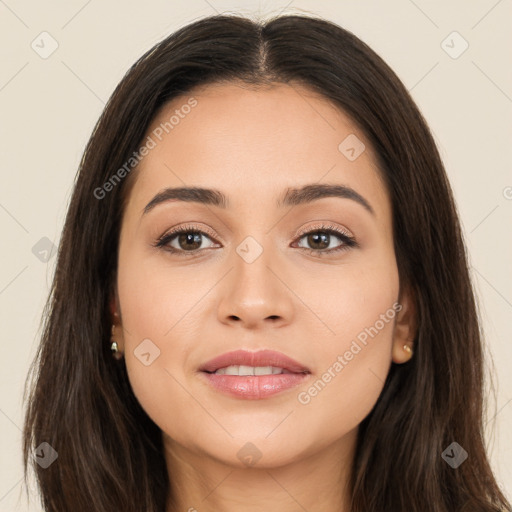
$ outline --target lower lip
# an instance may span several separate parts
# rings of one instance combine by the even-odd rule
[[[220,391],[229,395],[239,398],[255,400],[269,397],[294,387],[302,383],[310,374],[299,373],[281,374],[254,376],[243,376],[219,374],[212,374],[205,372],[201,372],[205,377],[211,386]]]

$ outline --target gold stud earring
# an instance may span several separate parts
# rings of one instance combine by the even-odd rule
[[[116,341],[113,340],[115,326],[113,324],[112,326],[112,332],[111,339],[112,343],[111,344],[111,348],[112,354],[115,359],[120,360],[122,357],[122,353],[119,349]]]
[[[411,356],[413,353],[412,348],[408,345],[405,344],[403,347],[404,351],[408,352]]]

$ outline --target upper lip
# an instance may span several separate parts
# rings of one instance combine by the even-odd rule
[[[234,365],[243,365],[256,367],[257,366],[261,367],[268,366],[282,368],[294,373],[310,373],[309,369],[286,355],[272,350],[261,350],[257,352],[252,352],[244,350],[238,350],[229,352],[223,354],[210,360],[202,365],[198,370],[208,372],[214,372],[219,369]]]

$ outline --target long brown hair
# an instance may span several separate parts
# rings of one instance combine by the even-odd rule
[[[426,123],[403,84],[383,60],[355,35],[331,22],[313,16],[285,15],[259,23],[241,16],[222,15],[203,18],[175,32],[144,54],[129,70],[112,95],[89,140],[80,165],[59,248],[56,271],[44,313],[42,339],[25,385],[29,392],[24,429],[25,484],[29,467],[34,468],[45,511],[164,512],[170,490],[160,431],[138,403],[131,389],[124,364],[111,358],[109,298],[115,283],[120,226],[124,207],[136,169],[101,196],[97,192],[141,145],[146,130],[160,108],[172,99],[200,85],[236,80],[256,86],[275,82],[305,85],[334,103],[357,124],[373,146],[392,202],[394,241],[401,286],[411,287],[417,306],[417,332],[414,358],[406,365],[392,365],[378,402],[360,425],[350,484],[352,512],[398,512],[511,511],[510,505],[495,481],[486,453],[483,424],[484,361],[482,340],[463,238],[452,194],[436,145]],[[35,462],[34,449],[45,441],[58,453],[58,459],[46,469]],[[467,460],[454,469],[441,455],[455,441],[470,454]]]

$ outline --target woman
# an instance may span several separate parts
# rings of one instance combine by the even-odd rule
[[[201,511],[266,510],[435,512],[511,510],[491,471],[484,444],[482,343],[459,221],[443,165],[426,123],[401,82],[380,57],[351,33],[325,20],[302,16],[282,16],[261,24],[239,16],[214,16],[189,24],[155,46],[133,65],[114,92],[85,150],[64,228],[41,344],[34,364],[24,434],[25,469],[35,468],[45,511]]]

